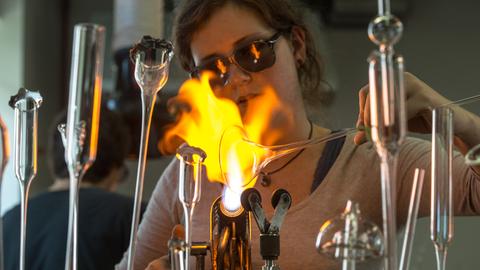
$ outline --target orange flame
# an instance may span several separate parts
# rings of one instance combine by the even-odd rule
[[[255,184],[255,180],[251,181],[252,171],[258,161],[258,157],[262,155],[264,150],[253,147],[246,147],[243,139],[245,135],[253,142],[266,144],[275,142],[282,133],[269,127],[272,113],[280,108],[280,103],[272,88],[268,87],[257,97],[250,100],[243,119],[236,104],[228,99],[215,97],[209,83],[210,74],[202,74],[201,80],[191,79],[182,84],[177,97],[173,100],[176,108],[180,108],[177,121],[166,133],[159,146],[162,151],[170,152],[182,142],[186,142],[192,146],[200,148],[206,152],[207,156],[205,163],[209,180],[227,184],[236,193],[240,194],[243,189],[251,187]],[[226,156],[220,154],[220,140],[224,148],[228,149]],[[227,136],[222,137],[226,129],[230,131]],[[225,165],[222,171],[221,164]]]
[[[260,50],[259,52],[257,48],[255,45],[251,45],[250,50],[250,52],[253,56],[254,54],[255,60],[258,60],[261,56]]]

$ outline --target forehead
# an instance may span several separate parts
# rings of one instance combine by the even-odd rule
[[[256,13],[249,9],[244,7],[240,7],[233,4],[227,4],[215,11],[203,27],[198,30],[193,36],[191,46],[192,53],[195,63],[207,55],[216,54],[226,55],[230,54],[236,42],[243,39],[254,38],[265,35],[268,32],[269,28],[262,19],[258,17]]]

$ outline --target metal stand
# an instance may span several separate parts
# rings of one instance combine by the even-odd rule
[[[262,270],[280,270],[277,260],[280,255],[280,229],[286,214],[291,205],[292,200],[290,195],[286,190],[280,189],[275,192],[272,197],[272,205],[275,210],[271,223],[267,221],[261,203],[261,197],[259,191],[253,188],[243,191],[241,198],[242,205],[247,211],[252,212],[260,232],[260,252],[265,264],[262,266]]]

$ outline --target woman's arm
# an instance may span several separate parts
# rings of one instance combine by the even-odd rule
[[[142,270],[146,268],[150,262],[168,254],[168,249],[167,245],[171,235],[171,230],[176,224],[180,224],[183,211],[178,200],[178,163],[175,158],[165,170],[157,184],[153,192],[139,227],[134,266],[135,270]],[[127,269],[127,259],[128,253],[125,253],[123,259],[115,268],[119,270]]]
[[[480,214],[480,166],[470,167],[466,165],[463,155],[472,147],[480,143],[480,117],[477,116],[458,106],[452,106],[454,117],[455,146],[462,154],[456,152],[453,164],[453,190],[454,210],[456,215],[465,215]],[[399,221],[404,221],[406,217],[415,167],[425,169],[425,177],[419,215],[424,216],[429,215],[430,211],[431,163],[431,144],[421,140],[407,139],[401,148],[398,166],[397,198]],[[406,110],[409,132],[429,134],[432,128],[432,109],[451,102],[413,75],[405,72]],[[370,126],[370,108],[367,85],[359,91],[359,114],[356,126]],[[365,142],[365,132],[358,132],[354,138],[356,145]]]
[[[410,73],[405,73],[404,76],[406,96],[406,110],[408,125],[408,131],[418,133],[431,133],[432,127],[432,109],[452,102],[441,95],[425,83]],[[470,112],[459,106],[451,106],[454,114],[453,125],[454,123],[455,146],[464,156],[470,148],[480,144],[480,117]],[[357,127],[364,126],[370,126],[370,107],[368,93],[368,85],[359,90],[359,113],[357,123]],[[354,138],[355,144],[362,144],[365,140],[365,132],[358,132]],[[471,168],[480,174],[480,166],[476,166]]]

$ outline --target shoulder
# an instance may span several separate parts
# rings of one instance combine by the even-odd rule
[[[157,206],[168,205],[168,207],[173,207],[178,199],[178,188],[179,166],[179,162],[177,158],[172,158],[169,164],[163,172],[154,189],[149,203]]]
[[[178,183],[179,171],[179,167],[180,163],[178,159],[174,157],[170,162],[161,175],[159,179],[155,188],[155,190],[160,189],[164,190],[165,191],[173,191],[177,189]]]
[[[171,161],[165,169],[161,176],[161,181],[162,179],[167,180],[169,180],[173,178],[177,178],[179,173],[179,167],[180,163],[178,159],[174,157],[172,157]]]
[[[431,148],[431,142],[425,139],[413,137],[408,136],[405,140],[401,147],[400,151],[407,152],[422,154],[429,152],[430,152]]]
[[[368,160],[373,159],[377,157],[376,151],[372,142],[368,141],[360,145],[355,144],[353,139],[355,134],[349,134],[346,138],[338,159],[339,160],[348,161],[350,162],[356,159]]]

